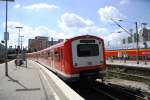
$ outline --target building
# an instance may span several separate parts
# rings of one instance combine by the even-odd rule
[[[139,37],[141,38],[139,38],[141,42],[150,41],[150,29],[144,28],[139,31]]]
[[[64,39],[59,39],[58,41],[59,43],[64,41]]]
[[[30,52],[37,51],[41,50],[42,48],[42,42],[39,40],[33,39],[29,39],[28,44],[28,48]]]
[[[37,43],[41,45],[39,46],[41,50],[42,49],[49,47],[48,46],[48,37],[38,36],[36,36],[35,39],[36,42],[39,42]]]
[[[48,41],[48,47],[56,44],[60,42],[57,41]]]
[[[150,41],[150,29],[144,28],[140,30],[139,33],[139,42],[143,42]],[[133,35],[128,37],[128,39],[123,39],[123,44],[127,43],[131,44],[129,43],[136,43],[137,41],[137,35],[135,32]]]
[[[5,46],[0,43],[0,63],[4,61],[5,59]]]
[[[50,42],[48,37],[40,36],[36,36],[35,39],[29,39],[28,42],[28,46],[29,52],[38,51],[46,48],[58,43],[58,41],[54,41],[52,37]],[[62,40],[62,39],[61,38],[61,40]]]
[[[111,45],[105,47],[109,50],[126,49],[130,49],[137,48],[137,35],[138,34],[134,33],[132,35],[128,37],[123,39],[121,45]],[[141,28],[143,29],[139,30],[139,35],[138,33],[139,37],[139,48],[145,48],[144,42],[145,43],[146,43],[148,48],[150,48],[150,29],[146,28]]]

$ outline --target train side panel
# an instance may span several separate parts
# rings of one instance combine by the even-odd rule
[[[127,56],[127,58],[125,59],[130,60],[136,60],[137,56],[137,52],[138,53],[140,61],[141,60],[146,60],[144,59],[149,60],[150,60],[150,49],[145,49],[141,48],[143,49],[139,49],[139,54],[137,51],[137,49],[133,49],[119,50],[107,50],[105,51],[105,55],[107,60],[111,57],[115,58],[113,59],[118,59],[119,58],[118,54],[121,53],[122,54],[121,58],[124,59],[123,55],[126,54]]]

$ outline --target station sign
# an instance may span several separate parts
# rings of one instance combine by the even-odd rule
[[[9,32],[4,32],[4,40],[9,40]]]

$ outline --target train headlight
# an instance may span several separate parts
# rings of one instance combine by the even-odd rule
[[[103,64],[105,62],[101,61],[100,60],[100,64]]]
[[[74,66],[78,66],[78,63],[74,63]]]

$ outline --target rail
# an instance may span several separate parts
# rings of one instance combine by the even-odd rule
[[[113,100],[148,100],[144,97],[146,96],[142,93],[143,92],[137,89],[133,89],[125,87],[118,85],[112,84],[108,83],[110,84],[103,83],[95,82],[92,87],[94,91],[100,92],[99,93],[104,95],[108,97]]]
[[[107,63],[108,69],[108,76],[112,76],[130,79],[135,81],[139,81],[143,82],[150,83],[150,77],[149,79],[150,73],[150,67],[147,65],[142,65],[132,64],[128,64],[112,63]]]

